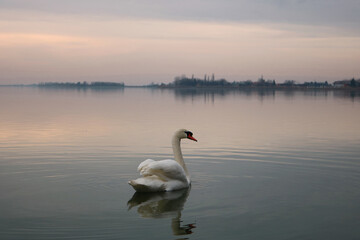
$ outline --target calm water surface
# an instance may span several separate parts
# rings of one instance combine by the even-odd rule
[[[355,93],[344,92],[227,91],[208,92],[189,90],[175,91],[169,90],[131,89],[103,91],[0,87],[0,239],[360,239],[360,97]],[[182,148],[192,179],[192,189],[172,193],[150,194],[136,194],[126,181],[138,177],[136,170],[138,164],[147,158],[158,160],[172,157],[170,140],[173,132],[179,128],[186,128],[192,131],[199,142],[183,141]]]

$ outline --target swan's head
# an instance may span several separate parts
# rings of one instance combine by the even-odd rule
[[[175,136],[179,138],[180,139],[186,138],[197,142],[197,138],[196,140],[193,136],[193,133],[192,132],[185,129],[179,129],[179,130],[175,132]]]

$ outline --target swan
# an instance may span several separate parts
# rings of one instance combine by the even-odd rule
[[[190,186],[190,179],[187,168],[184,162],[180,146],[180,140],[186,138],[197,142],[197,140],[193,137],[193,133],[185,129],[181,129],[176,131],[172,139],[172,146],[175,160],[168,159],[159,161],[155,161],[151,159],[148,159],[140,163],[137,170],[143,177],[127,182],[138,192],[153,192],[172,191],[186,188]]]

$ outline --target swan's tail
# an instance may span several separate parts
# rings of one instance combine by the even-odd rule
[[[157,192],[166,191],[166,189],[164,183],[158,179],[155,178],[151,179],[147,178],[145,182],[144,179],[145,178],[139,178],[135,180],[128,181],[128,184],[132,186],[135,190],[137,192]]]
[[[135,180],[130,180],[132,181],[128,181],[128,184],[132,186],[135,190],[137,192],[147,192],[147,188],[149,188],[145,185],[136,183]]]

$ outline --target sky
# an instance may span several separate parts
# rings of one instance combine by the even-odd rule
[[[151,83],[171,82],[175,77],[183,74],[202,78],[206,74],[232,81],[256,80],[262,75],[267,79],[274,79],[278,82],[293,80],[297,82],[312,81],[332,81],[360,77],[360,1],[356,0],[184,0],[101,0],[0,0],[0,84],[24,84],[44,82],[110,81],[123,82],[128,85],[139,85]]]

